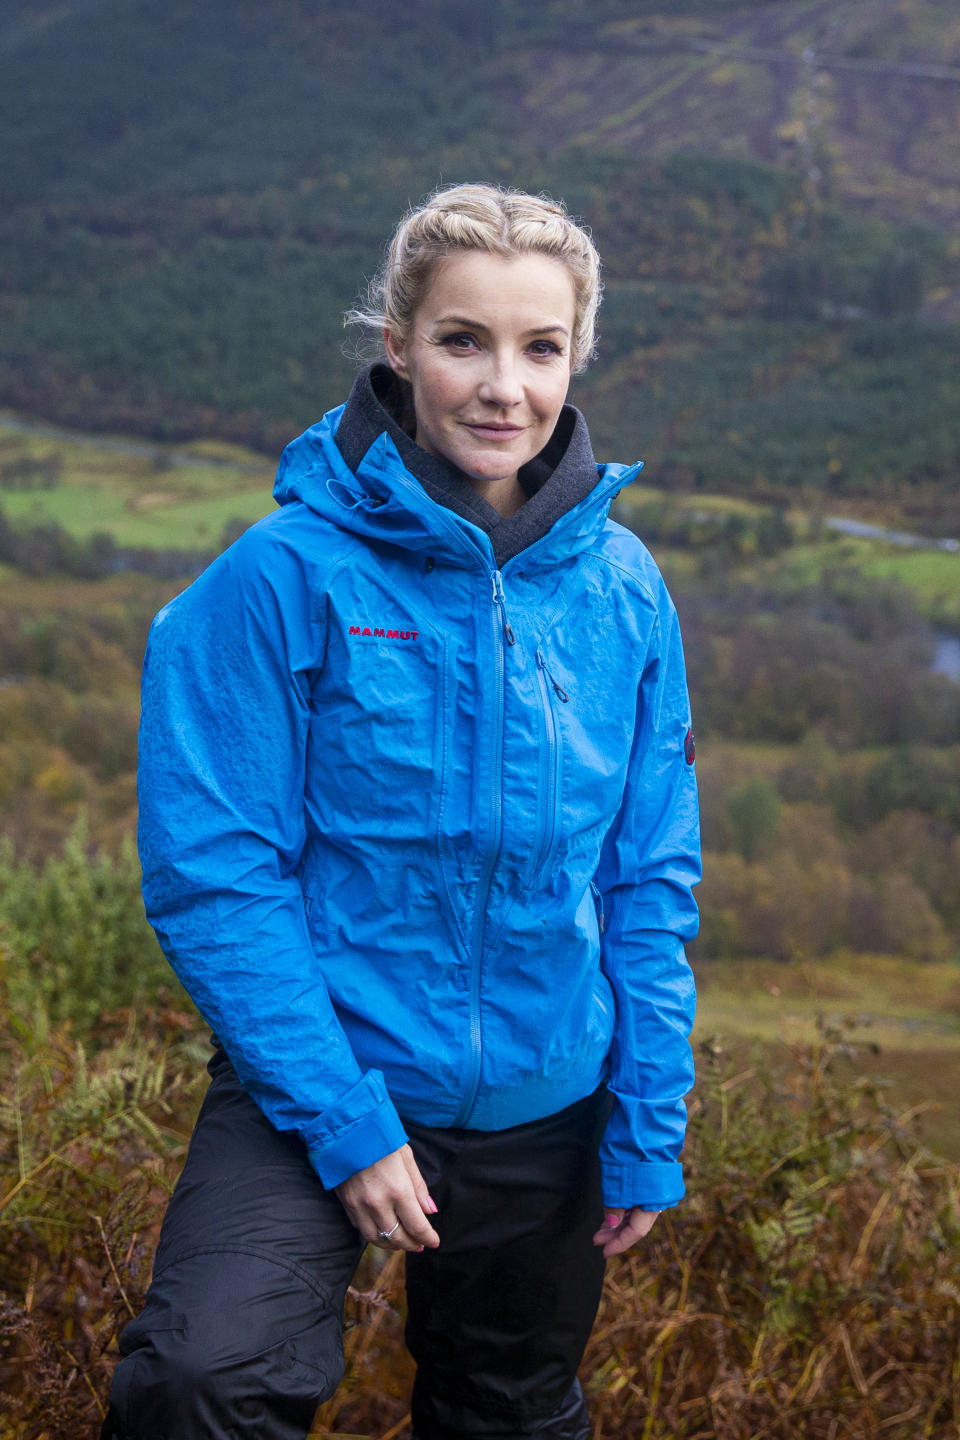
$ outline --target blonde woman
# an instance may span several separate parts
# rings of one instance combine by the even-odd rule
[[[366,1243],[407,1252],[408,1344],[418,1366],[411,1411],[417,1440],[590,1434],[576,1370],[596,1312],[605,1259],[634,1245],[683,1193],[681,1165],[694,993],[682,943],[695,933],[698,830],[693,744],[677,616],[651,557],[635,536],[607,518],[611,500],[636,469],[595,463],[584,418],[565,401],[571,376],[591,359],[601,282],[592,239],[553,201],[481,184],[442,189],[402,218],[359,320],[382,336],[385,360],[360,372],[349,398],[285,450],[275,492],[280,509],[250,530],[154,620],[145,661],[140,780],[140,840],[147,911],[170,961],[216,1033],[211,1084],[164,1224],[146,1309],[125,1331],[104,1436],[124,1440],[301,1440],[342,1375],[342,1298]]]

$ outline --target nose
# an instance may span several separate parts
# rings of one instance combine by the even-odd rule
[[[492,355],[479,388],[479,398],[485,403],[503,409],[517,405],[523,398],[523,388],[517,363],[512,356]]]

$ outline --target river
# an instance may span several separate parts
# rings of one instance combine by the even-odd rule
[[[935,639],[936,648],[931,669],[934,673],[943,675],[960,684],[960,637],[944,632],[936,632]]]
[[[879,539],[898,545],[913,548],[939,549],[954,553],[960,552],[960,540],[953,538],[933,538],[870,524],[847,517],[828,515],[822,520],[825,526],[838,532],[862,538]]]

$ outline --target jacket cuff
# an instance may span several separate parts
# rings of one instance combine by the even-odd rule
[[[605,1205],[625,1209],[636,1207],[649,1210],[661,1210],[675,1205],[684,1197],[685,1191],[682,1166],[680,1162],[648,1162],[638,1161],[631,1164],[601,1162],[603,1198]]]
[[[402,1123],[389,1096],[381,1073],[372,1069],[343,1096],[338,1104],[324,1111],[322,1122],[300,1133],[306,1144],[310,1162],[326,1189],[332,1189],[352,1175],[403,1146],[408,1139]]]

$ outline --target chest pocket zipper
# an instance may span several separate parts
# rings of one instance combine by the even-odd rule
[[[541,648],[537,647],[536,655],[538,665],[542,673],[549,681],[557,697],[562,703],[569,703],[569,695],[554,677],[547,664]]]
[[[594,900],[597,915],[598,929],[598,933],[602,936],[605,929],[605,919],[603,899],[601,892],[595,881],[591,880],[590,885]]]
[[[549,859],[555,847],[559,825],[561,772],[559,736],[554,706],[554,695],[565,704],[569,701],[569,696],[551,675],[542,651],[538,645],[535,653],[544,711],[547,741],[545,761],[541,767],[540,802],[538,809],[540,825],[539,843],[534,848],[534,862],[531,869],[531,879],[535,879]]]

